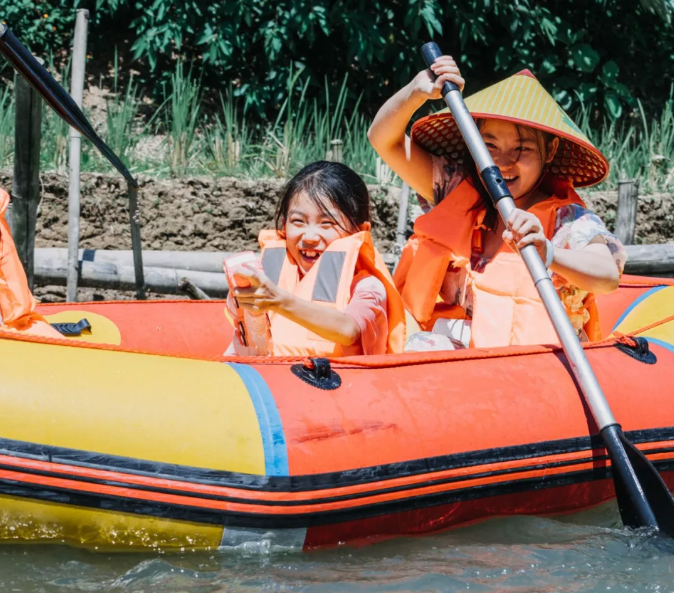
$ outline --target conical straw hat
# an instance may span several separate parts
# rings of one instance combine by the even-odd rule
[[[589,140],[528,70],[524,70],[467,98],[465,102],[474,119],[483,118],[500,119],[536,128],[553,134],[560,138],[560,146],[550,166],[550,171],[557,176],[569,179],[577,187],[591,186],[604,180],[608,176],[609,166],[607,159]],[[412,127],[411,137],[415,143],[434,155],[443,155],[461,162],[467,154],[467,149],[452,115],[447,108],[437,113],[418,120]]]

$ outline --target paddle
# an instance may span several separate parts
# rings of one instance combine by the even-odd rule
[[[18,73],[26,79],[63,120],[91,141],[119,172],[130,182],[133,187],[138,188],[138,184],[121,161],[97,134],[81,110],[72,98],[51,75],[21,43],[13,34],[6,25],[0,24],[0,51],[9,61]]]
[[[579,385],[598,426],[610,459],[620,513],[624,524],[631,527],[652,527],[674,538],[674,500],[657,470],[635,446],[627,439],[613,415],[545,267],[534,245],[530,244],[519,251],[530,273],[555,329],[574,376]],[[474,160],[484,185],[502,218],[505,222],[516,206],[498,167],[494,163],[477,127],[464,102],[458,87],[450,82],[445,82],[441,91]],[[442,55],[437,44],[433,42],[424,45],[420,50],[428,68]]]

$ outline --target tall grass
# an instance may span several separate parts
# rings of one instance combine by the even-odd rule
[[[172,173],[177,176],[185,175],[190,168],[196,155],[198,135],[197,128],[200,118],[202,92],[197,82],[192,79],[191,72],[186,75],[182,63],[178,62],[176,69],[171,78],[172,91],[166,100],[165,118],[167,159]]]
[[[214,114],[214,119],[211,125],[204,128],[207,165],[210,172],[216,175],[231,176],[244,175],[247,170],[251,155],[250,150],[253,145],[253,136],[251,128],[242,116],[232,88],[231,83],[224,95],[220,92],[220,110]]]
[[[582,106],[576,117],[576,121],[590,139],[607,157],[611,165],[609,177],[603,186],[615,187],[620,179],[638,179],[643,192],[669,191],[674,189],[674,85],[670,97],[657,118],[648,119],[639,101],[636,111],[616,121],[604,120],[600,125],[590,126],[591,106]]]
[[[106,119],[100,132],[110,146],[136,173],[143,172],[160,177],[199,174],[256,178],[264,176],[288,177],[309,162],[325,158],[333,148],[331,141],[341,140],[343,160],[369,182],[381,180],[392,183],[390,176],[382,175],[376,156],[367,139],[368,120],[356,107],[350,111],[348,79],[334,92],[326,85],[322,102],[306,98],[308,81],[299,70],[293,71],[276,119],[265,124],[253,124],[244,114],[231,85],[220,94],[217,108],[209,113],[202,107],[203,92],[198,82],[178,64],[164,102],[156,108],[149,118],[140,114],[141,94],[132,77],[122,90],[115,75],[112,99],[108,100]],[[640,181],[643,192],[674,191],[674,86],[672,96],[657,116],[648,118],[640,104],[635,111],[617,120],[593,121],[593,106],[584,106],[573,116],[580,127],[609,159],[612,172],[601,188],[613,188],[621,178],[635,178]],[[43,118],[42,164],[44,170],[66,171],[68,128],[51,110],[46,109]],[[5,167],[12,163],[14,116],[13,94],[6,87],[0,94],[0,166]],[[83,170],[110,170],[110,165],[100,157],[83,159]]]
[[[70,127],[43,102],[42,117],[42,132],[40,152],[41,168],[45,170],[54,170],[62,174],[67,173],[67,166],[69,139]],[[69,87],[70,60],[62,72],[57,71],[53,64],[53,58],[49,69],[67,92]]]
[[[136,125],[139,114],[139,91],[132,74],[124,92],[120,92],[119,88],[117,52],[115,53],[113,88],[113,99],[106,100],[106,127],[105,140],[108,145],[124,163],[128,165],[134,149],[138,142],[140,136],[136,132]]]
[[[13,95],[9,87],[5,87],[0,96],[0,163],[8,163],[13,160],[14,134],[14,104]]]

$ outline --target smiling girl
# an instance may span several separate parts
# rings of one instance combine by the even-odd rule
[[[517,250],[533,243],[548,268],[573,325],[583,340],[601,338],[593,294],[615,290],[626,259],[623,247],[575,193],[574,187],[594,185],[608,176],[607,159],[598,151],[528,71],[523,71],[465,100],[480,132],[517,205],[506,224],[500,218],[480,180],[473,161],[448,110],[421,119],[412,126],[411,138],[404,132],[413,113],[429,99],[438,99],[445,80],[463,87],[464,81],[453,58],[444,55],[433,64],[432,71],[422,71],[379,110],[368,134],[375,151],[419,194],[421,206],[430,211],[416,220],[415,233],[405,249],[394,279],[406,306],[424,329],[446,335],[445,341],[426,336],[415,340],[407,349],[424,349],[557,342],[556,334]]]
[[[250,288],[233,288],[230,293],[244,310],[269,313],[274,355],[348,355],[402,352],[405,339],[405,318],[403,304],[384,263],[372,244],[368,189],[362,179],[348,167],[340,163],[320,161],[306,166],[286,185],[276,211],[276,231],[262,231],[260,238],[264,273],[249,265],[245,273],[252,283]],[[231,350],[245,355],[240,338],[236,334]]]

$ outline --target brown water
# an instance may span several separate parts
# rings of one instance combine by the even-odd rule
[[[62,546],[0,546],[0,592],[98,592],[117,591],[138,593],[293,592],[436,592],[471,591],[488,592],[597,591],[626,592],[645,591],[674,592],[674,542],[647,533],[630,531],[620,527],[615,505],[609,504],[590,512],[555,519],[526,517],[496,519],[466,528],[432,536],[399,539],[362,548],[347,547],[304,553],[251,548],[214,552],[185,551],[179,554],[99,553]]]

